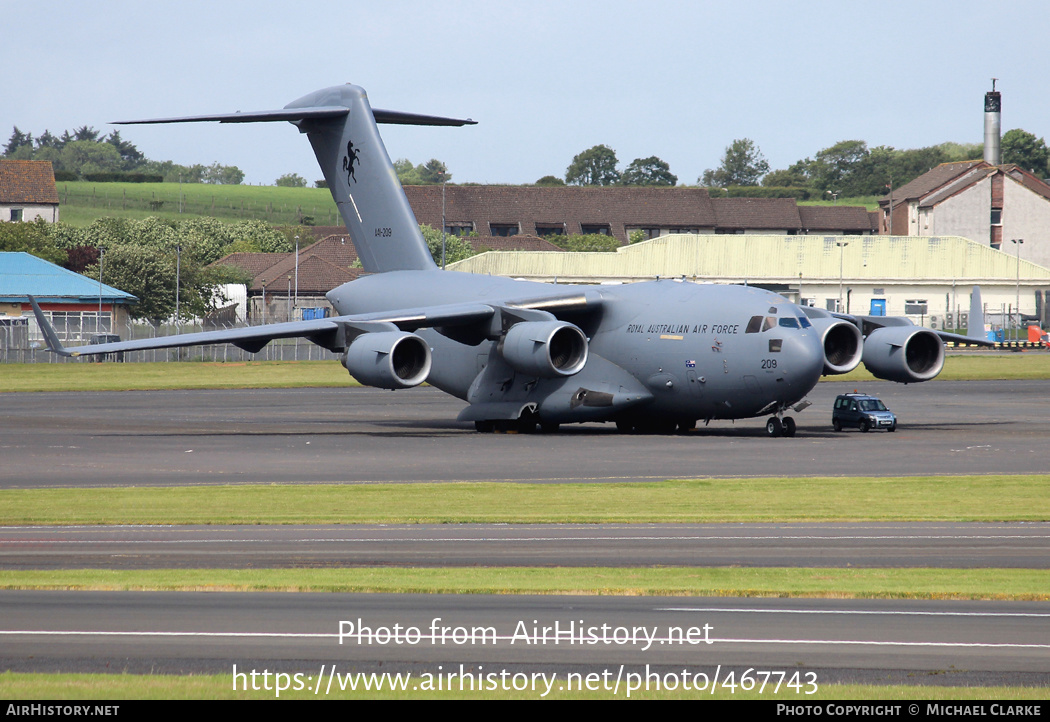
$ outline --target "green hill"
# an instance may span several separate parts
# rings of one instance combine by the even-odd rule
[[[57,183],[61,221],[84,227],[99,217],[123,217],[140,219],[150,216],[175,219],[204,216],[233,221],[254,218],[275,225],[298,225],[305,216],[315,225],[342,225],[335,204],[328,189],[267,186],[163,183],[100,183],[81,181]]]

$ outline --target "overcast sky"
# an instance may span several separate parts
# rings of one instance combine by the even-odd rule
[[[99,2],[0,0],[0,65],[7,79],[0,104],[0,142],[6,142],[14,125],[35,135],[90,125],[109,133],[113,120],[278,108],[318,88],[351,82],[367,89],[373,107],[476,119],[480,125],[461,128],[380,127],[390,156],[420,163],[434,156],[446,162],[455,182],[530,183],[547,174],[562,176],[575,154],[598,143],[611,146],[624,167],[635,158],[656,155],[667,161],[681,183],[695,184],[704,169],[717,167],[726,148],[735,138],[752,138],[775,170],[847,138],[908,149],[949,141],[982,142],[983,96],[996,76],[1003,96],[1003,130],[1021,127],[1043,138],[1050,134],[1050,99],[1047,76],[1050,13],[1040,0],[862,1],[698,0],[419,1],[407,0],[321,2],[305,0]],[[234,125],[208,124],[122,128],[121,134],[154,160],[235,165],[247,173],[246,182],[267,184],[292,171],[312,181],[321,177],[307,142],[288,124]]]

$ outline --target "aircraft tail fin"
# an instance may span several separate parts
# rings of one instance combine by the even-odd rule
[[[981,291],[979,286],[974,286],[971,294],[967,333],[968,337],[982,340],[986,340],[986,335]]]
[[[119,124],[137,124],[215,121],[227,123],[289,121],[306,134],[365,270],[371,272],[402,270],[430,270],[436,268],[378,131],[377,123],[424,125],[466,125],[474,121],[372,109],[363,88],[349,84],[319,90],[291,103],[281,110],[130,121],[124,121]]]

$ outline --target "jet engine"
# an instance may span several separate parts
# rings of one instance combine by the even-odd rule
[[[426,380],[430,372],[432,360],[430,348],[421,337],[407,332],[390,331],[382,332],[363,333],[353,340],[343,357],[342,362],[352,376],[365,385],[389,389],[400,389],[414,387]]]
[[[863,347],[863,364],[877,378],[904,383],[928,381],[939,374],[944,364],[944,344],[936,334],[920,327],[908,326],[876,328],[868,334]]]
[[[518,372],[530,376],[553,378],[575,375],[585,366],[588,356],[588,343],[583,331],[575,325],[561,321],[532,321],[516,323],[508,330],[499,345],[499,352],[508,365]]]
[[[860,364],[863,350],[863,339],[860,331],[855,324],[833,318],[828,314],[818,315],[815,309],[806,308],[806,312],[813,326],[820,334],[824,355],[823,375],[832,375],[848,373]]]

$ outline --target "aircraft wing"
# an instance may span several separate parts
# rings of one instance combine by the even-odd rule
[[[577,292],[529,297],[503,303],[459,303],[339,316],[322,319],[287,322],[212,331],[64,348],[33,296],[30,301],[49,350],[60,355],[73,357],[119,352],[229,343],[252,353],[257,352],[273,339],[301,337],[334,351],[345,349],[349,342],[362,333],[385,330],[414,331],[423,328],[473,327],[467,336],[488,335],[493,332],[486,322],[502,313],[517,317],[523,314],[541,314],[550,319],[559,311],[597,308],[601,299],[593,292]]]
[[[476,303],[464,303],[422,308],[349,315],[313,320],[287,322],[248,327],[72,347],[66,348],[62,344],[34,298],[30,297],[35,316],[45,338],[49,350],[60,355],[73,357],[127,351],[169,348],[229,343],[253,353],[259,351],[273,339],[301,337],[333,350],[345,347],[347,341],[362,333],[395,328],[410,331],[426,327],[467,325],[487,320],[496,313],[496,306]]]
[[[884,316],[868,316],[854,315],[831,312],[831,316],[857,325],[865,338],[875,329],[889,327],[912,326],[916,325],[907,317]],[[931,329],[926,329],[938,336],[944,342],[952,342],[960,344],[968,344],[988,346],[993,346],[994,342],[983,339]]]

